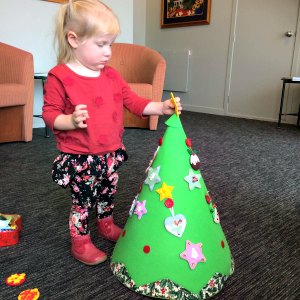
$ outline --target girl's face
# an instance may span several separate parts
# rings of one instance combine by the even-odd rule
[[[108,62],[111,56],[111,46],[116,39],[116,35],[102,35],[98,36],[95,36],[82,40],[74,36],[69,40],[70,44],[73,48],[74,54],[76,59],[78,63],[84,67],[94,71],[98,71],[104,68],[104,67]]]

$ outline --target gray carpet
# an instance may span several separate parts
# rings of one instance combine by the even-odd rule
[[[219,300],[262,299],[291,300],[300,298],[300,127],[284,124],[281,129],[276,129],[276,124],[263,122],[188,112],[184,112],[181,118],[187,136],[191,138],[202,162],[201,169],[202,175],[218,207],[222,227],[229,243],[235,260],[236,270],[226,283],[224,289],[212,299]],[[15,299],[22,290],[38,287],[42,299],[60,300],[71,299],[108,299],[148,299],[129,290],[113,277],[108,261],[100,265],[92,267],[86,266],[74,260],[70,254],[70,245],[68,229],[68,217],[70,205],[69,193],[52,183],[50,170],[52,162],[57,152],[52,134],[49,139],[44,138],[44,129],[34,129],[33,141],[29,143],[14,143],[0,144],[1,169],[0,186],[0,212],[22,214],[24,226],[18,245],[0,248],[0,299]],[[158,130],[153,132],[139,129],[126,129],[124,140],[130,159],[120,170],[119,189],[116,198],[115,216],[119,225],[125,224],[131,203],[144,179],[144,172],[157,146],[157,141],[164,133],[166,128],[163,122],[167,117],[160,117]],[[11,274],[23,272],[27,274],[27,280],[22,286],[16,287],[5,286],[5,278]],[[97,237],[93,220],[91,220],[92,235],[97,246],[111,254],[114,244]]]

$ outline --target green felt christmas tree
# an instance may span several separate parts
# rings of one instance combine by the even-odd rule
[[[141,190],[133,201],[129,214],[128,220],[113,252],[111,263],[111,267],[116,277],[126,286],[136,292],[147,296],[164,299],[206,299],[218,293],[222,288],[224,283],[233,272],[233,261],[228,243],[221,227],[217,208],[209,193],[199,170],[200,162],[196,153],[192,148],[192,141],[185,135],[179,116],[174,114],[166,121],[167,129],[146,171],[146,175]]]

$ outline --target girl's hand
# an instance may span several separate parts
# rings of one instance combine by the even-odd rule
[[[171,100],[172,99],[165,100],[167,101],[162,102],[162,113],[165,114],[169,115],[174,113],[175,111],[175,107]],[[176,104],[177,104],[178,113],[180,116],[182,109],[181,102],[179,97],[175,97]]]
[[[170,115],[174,113],[175,111],[175,107],[171,100],[172,99],[169,99],[162,102],[155,102],[153,101],[148,104],[145,108],[143,112],[143,115],[163,115],[165,114]],[[175,100],[177,105],[178,115],[181,114],[182,108],[179,97],[175,97]]]
[[[86,128],[87,126],[88,125],[84,122],[89,118],[88,112],[86,109],[87,106],[83,104],[80,104],[76,106],[74,111],[71,117],[72,121],[73,124],[75,128]]]

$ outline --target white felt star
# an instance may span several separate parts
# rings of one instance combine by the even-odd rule
[[[189,185],[189,189],[192,190],[196,187],[198,188],[202,188],[201,187],[199,180],[201,177],[201,175],[199,174],[194,173],[192,169],[190,169],[188,175],[184,177],[185,181],[187,181]]]
[[[154,187],[155,184],[161,181],[161,179],[158,174],[160,170],[160,166],[158,166],[154,168],[151,167],[149,168],[147,177],[144,182],[144,183],[149,185],[150,192],[151,191],[152,191]]]
[[[195,269],[195,268],[199,262],[206,262],[206,258],[204,256],[202,252],[202,243],[193,244],[193,243],[188,240],[186,240],[186,247],[185,251],[180,254],[180,257],[188,261],[189,265],[191,269]]]
[[[137,215],[139,220],[142,218],[143,214],[146,214],[147,212],[147,210],[145,206],[146,204],[146,200],[141,201],[143,202],[138,201],[137,200],[136,205],[134,213],[135,214]]]

